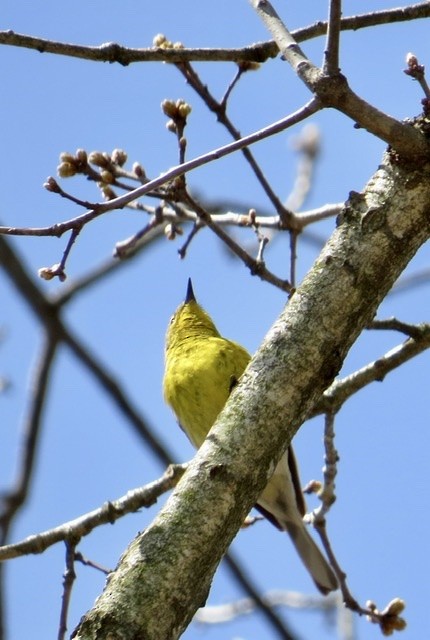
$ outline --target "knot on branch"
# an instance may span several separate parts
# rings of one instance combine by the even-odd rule
[[[333,75],[327,75],[322,73],[318,70],[315,70],[315,73],[311,74],[311,83],[310,88],[325,107],[335,107],[342,108],[342,107],[350,90],[346,77],[340,73]]]

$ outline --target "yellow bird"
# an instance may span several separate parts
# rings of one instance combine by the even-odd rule
[[[200,447],[226,402],[233,387],[238,381],[250,360],[250,355],[242,346],[221,336],[210,317],[196,301],[190,279],[185,302],[179,306],[172,318],[166,336],[165,369],[163,385],[165,399],[175,414],[180,425],[196,448]],[[290,446],[279,462],[272,477],[258,499],[256,507],[277,528],[288,533],[300,557],[318,588],[324,595],[338,588],[337,580],[331,568],[307,530],[302,518],[306,509],[293,450]]]

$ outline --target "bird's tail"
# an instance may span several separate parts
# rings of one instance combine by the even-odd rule
[[[314,581],[319,591],[325,595],[338,588],[338,582],[331,568],[302,522],[296,524],[290,521],[286,525],[287,530],[296,549],[301,559]]]
[[[288,533],[301,559],[321,593],[326,594],[338,588],[337,580],[327,561],[310,535],[302,518],[306,510],[306,506],[300,487],[297,466],[292,448],[290,447],[278,463],[274,473],[263,491],[260,495],[256,507],[279,529]]]

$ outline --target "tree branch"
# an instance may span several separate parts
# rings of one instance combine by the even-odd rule
[[[162,174],[158,177],[127,193],[112,199],[107,202],[99,203],[92,209],[70,220],[47,227],[29,228],[0,226],[0,234],[26,236],[54,236],[59,237],[71,229],[79,229],[101,215],[109,211],[122,208],[134,200],[186,173],[199,167],[219,159],[282,131],[306,119],[320,108],[317,100],[312,99],[300,109],[284,118],[254,133],[248,135],[238,140],[211,151],[191,160],[178,165]]]
[[[99,62],[117,63],[125,66],[132,63],[145,62],[168,62],[172,63],[189,62],[263,62],[278,55],[280,50],[274,41],[253,44],[242,48],[175,48],[169,49],[154,47],[138,49],[126,47],[113,42],[104,43],[98,46],[86,46],[54,41],[18,33],[11,30],[0,31],[0,45],[15,46],[58,55]],[[427,18],[430,16],[430,7],[426,1],[408,6],[372,12],[344,18],[341,21],[341,30],[357,30],[370,27]],[[316,23],[296,30],[292,32],[297,41],[301,42],[325,35],[327,31],[327,22],[320,21]]]
[[[410,339],[388,351],[385,355],[370,363],[364,367],[344,378],[336,381],[325,391],[308,418],[328,412],[337,412],[350,397],[369,384],[382,381],[386,375],[417,355],[430,348],[430,325],[426,324],[415,328],[417,333],[416,337]]]
[[[96,637],[99,627],[109,620],[109,632],[118,636],[127,628],[127,637],[178,638],[205,599],[216,567],[267,481],[268,475],[294,434],[337,374],[349,349],[363,328],[368,325],[380,303],[417,250],[430,236],[428,205],[430,198],[430,167],[415,166],[415,170],[392,164],[388,155],[362,195],[353,194],[332,237],[255,355],[208,436],[165,506],[150,527],[132,542],[92,610],[84,616],[73,637],[87,640]]]
[[[159,497],[174,487],[184,472],[187,465],[170,465],[161,478],[139,488],[128,491],[126,495],[113,501],[108,501],[101,507],[52,529],[30,536],[22,541],[0,547],[0,561],[8,560],[25,555],[41,553],[51,546],[60,542],[75,541],[87,535],[96,528],[105,524],[111,524],[128,513],[133,513],[143,507],[147,508],[155,504]]]
[[[306,56],[271,4],[268,0],[249,0],[252,5],[277,43],[283,58],[287,61],[308,88],[325,107],[332,107],[340,111],[352,119],[361,127],[393,146],[397,153],[404,158],[415,161],[424,161],[428,158],[430,151],[429,143],[420,131],[409,123],[402,123],[375,108],[353,92],[348,85],[346,78],[339,73],[328,75],[315,66]]]

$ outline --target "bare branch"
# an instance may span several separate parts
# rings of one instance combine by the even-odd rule
[[[42,292],[29,275],[8,242],[0,234],[0,262],[11,281],[35,314],[37,318],[48,331],[51,336],[55,336],[56,340],[64,342],[95,377],[139,435],[155,454],[162,464],[168,464],[172,462],[173,457],[164,445],[157,439],[119,383],[108,371],[105,365],[99,362],[94,355],[89,352],[64,324],[59,317],[59,309]]]
[[[141,49],[125,47],[112,42],[94,46],[77,45],[49,40],[17,33],[11,30],[0,31],[0,45],[16,46],[48,53],[99,62],[117,63],[125,66],[132,63],[145,62],[165,62],[176,63],[197,61],[204,62],[263,62],[278,55],[279,51],[278,47],[274,41],[253,44],[242,48],[176,48],[168,49],[157,47],[141,48]],[[341,30],[357,30],[370,27],[427,18],[430,16],[430,7],[428,2],[420,2],[414,5],[372,12],[348,17],[341,19]],[[296,30],[292,32],[298,43],[325,35],[327,31],[328,22],[318,21],[317,23]]]
[[[131,490],[124,496],[113,501],[108,501],[101,507],[52,529],[31,536],[22,541],[0,547],[0,561],[8,560],[25,555],[42,553],[49,547],[62,541],[77,540],[87,535],[97,527],[106,524],[111,524],[128,513],[133,513],[144,507],[148,508],[154,504],[160,496],[174,487],[182,476],[187,466],[188,465],[170,465],[161,478],[142,487]]]
[[[328,411],[338,411],[348,398],[364,387],[376,381],[382,381],[386,375],[430,347],[430,325],[425,324],[415,327],[420,335],[415,338],[410,338],[403,343],[390,350],[386,354],[350,375],[340,380],[336,380],[323,394],[320,400],[314,408],[309,417],[313,417]]]
[[[430,325],[424,323],[420,325],[414,325],[401,321],[393,317],[383,320],[377,319],[372,321],[368,326],[368,329],[379,330],[391,330],[398,331],[417,341],[419,341],[426,337],[430,329]]]
[[[290,293],[292,289],[290,282],[281,279],[267,269],[261,257],[261,251],[257,258],[253,258],[239,245],[220,227],[215,223],[209,213],[191,197],[189,193],[184,192],[183,198],[186,203],[194,209],[199,217],[229,248],[249,269],[252,275],[257,275],[263,280],[269,282],[283,291]],[[264,244],[259,246],[261,250],[267,242],[267,238]]]
[[[64,640],[67,630],[67,621],[72,589],[76,578],[76,574],[74,569],[75,551],[75,543],[66,540],[65,547],[66,545],[66,565],[63,577],[63,586],[62,603],[61,607],[59,628],[57,638],[57,640]]]
[[[277,42],[283,58],[287,61],[312,93],[317,97],[323,106],[336,108],[356,122],[359,127],[363,128],[393,146],[397,153],[406,158],[412,159],[416,162],[423,161],[428,157],[429,149],[428,142],[419,130],[415,128],[409,123],[402,123],[382,112],[363,100],[350,89],[345,77],[338,73],[330,76],[325,74],[308,59],[269,1],[265,0],[249,0],[257,13]]]
[[[241,136],[240,132],[233,124],[226,112],[227,102],[227,98],[232,88],[232,84],[222,100],[219,103],[210,92],[206,84],[201,81],[199,76],[188,62],[176,65],[184,76],[188,83],[197,93],[212,112],[216,114],[218,120],[228,131],[234,140],[240,140]],[[280,217],[285,227],[288,229],[291,213],[283,204],[272,188],[262,170],[251,151],[246,147],[241,150],[258,181]]]
[[[323,73],[327,75],[335,75],[339,73],[339,42],[341,27],[341,0],[330,0],[329,5],[329,18],[328,23],[326,48],[324,56]]]
[[[122,208],[129,203],[168,182],[187,173],[192,170],[221,158],[278,133],[302,121],[320,109],[318,100],[312,99],[300,109],[286,117],[256,132],[190,160],[171,169],[154,179],[128,193],[103,203],[97,204],[97,207],[85,213],[70,220],[47,227],[32,228],[12,227],[0,226],[0,234],[13,235],[52,236],[60,236],[68,230],[81,228],[99,216],[109,211]]]
[[[316,209],[301,212],[295,215],[295,224],[302,228],[313,223],[327,218],[336,216],[340,214],[344,206],[344,203],[339,203],[335,204],[328,204],[323,206]]]
[[[37,362],[30,387],[27,412],[23,425],[20,450],[21,454],[18,464],[17,477],[13,487],[1,497],[3,505],[0,515],[0,525],[1,529],[0,538],[3,545],[7,539],[9,529],[17,512],[24,503],[27,497],[34,468],[39,434],[42,423],[43,412],[47,395],[51,372],[58,345],[57,340],[48,330],[45,334],[40,355]]]

